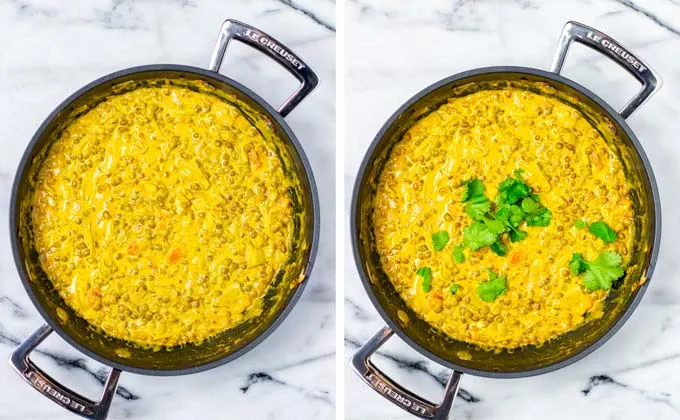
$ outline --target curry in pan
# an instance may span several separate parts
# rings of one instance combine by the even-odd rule
[[[262,299],[269,287],[284,275],[287,265],[296,263],[296,233],[292,215],[295,207],[294,192],[300,183],[286,168],[289,158],[274,140],[260,131],[239,104],[216,95],[192,82],[182,85],[158,79],[147,86],[123,89],[73,120],[54,141],[41,166],[32,198],[31,222],[42,268],[66,303],[93,326],[114,337],[147,346],[171,346],[202,341],[261,313]]]
[[[634,237],[633,208],[629,195],[630,187],[617,154],[611,149],[598,129],[574,106],[550,96],[519,87],[493,86],[452,99],[414,123],[391,151],[378,178],[372,209],[373,231],[381,266],[407,305],[431,325],[456,339],[490,350],[511,349],[529,345],[538,346],[601,316],[608,293],[625,274]]]

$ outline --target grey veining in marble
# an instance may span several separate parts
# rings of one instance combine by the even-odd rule
[[[210,371],[187,376],[162,378],[123,374],[109,417],[147,419],[241,418],[266,419],[333,418],[335,412],[334,341],[334,238],[335,74],[335,3],[330,0],[249,0],[233,1],[201,0],[128,0],[94,1],[0,0],[0,167],[0,373],[0,419],[70,419],[74,417],[24,384],[6,363],[11,350],[41,324],[41,318],[28,299],[17,276],[9,245],[8,218],[9,196],[15,168],[33,132],[54,107],[76,89],[102,75],[131,66],[156,63],[176,63],[206,67],[222,20],[230,17],[245,21],[275,36],[301,56],[318,73],[322,82],[317,90],[286,118],[305,150],[313,168],[320,193],[322,216],[321,245],[310,282],[300,301],[282,325],[257,348],[233,362]],[[54,334],[39,349],[33,357],[48,373],[92,399],[99,395],[108,369],[79,353]],[[276,105],[296,87],[296,81],[269,59],[237,43],[229,48],[222,72],[254,90]]]
[[[645,59],[665,79],[663,89],[628,120],[644,147],[655,172],[662,200],[663,232],[659,260],[647,294],[629,321],[611,340],[587,358],[567,368],[541,376],[510,380],[498,380],[464,376],[451,418],[483,420],[580,419],[680,419],[680,291],[677,281],[680,260],[675,240],[680,230],[680,218],[675,210],[680,203],[676,190],[680,172],[680,60],[680,2],[673,0],[584,0],[562,1],[534,0],[438,0],[425,2],[372,0],[348,0],[346,10],[346,59],[345,218],[347,225],[352,187],[362,156],[379,128],[400,105],[424,87],[447,76],[473,68],[496,65],[517,65],[548,69],[562,26],[568,20],[576,20],[604,31]],[[618,108],[640,87],[630,75],[601,56],[580,46],[574,47],[567,58],[564,74],[589,88]],[[376,363],[408,387],[435,401],[440,399],[449,371],[423,357],[395,337],[376,356]],[[366,296],[358,277],[349,244],[346,244],[345,351],[348,357],[384,324]],[[350,420],[404,420],[413,418],[367,388],[346,365],[346,417]]]

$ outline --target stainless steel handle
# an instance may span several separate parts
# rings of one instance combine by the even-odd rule
[[[433,403],[407,390],[383,373],[371,362],[370,357],[393,335],[393,331],[388,327],[384,327],[356,352],[352,358],[353,370],[374,390],[402,409],[422,419],[444,420],[448,419],[453,403],[458,391],[459,384],[463,374],[454,370],[447,383],[442,402],[438,404]]]
[[[56,381],[46,374],[32,362],[28,355],[54,331],[46,324],[41,327],[15,349],[10,358],[10,364],[19,375],[39,392],[64,408],[76,414],[89,419],[102,420],[106,418],[114,395],[116,390],[119,377],[121,371],[117,369],[112,369],[104,386],[103,392],[98,402],[94,402],[70,390]]]
[[[222,24],[216,45],[209,64],[209,70],[219,72],[230,39],[235,39],[258,50],[273,59],[287,70],[301,82],[299,88],[278,108],[278,112],[285,117],[308,95],[312,92],[318,84],[318,76],[308,67],[305,62],[284,45],[269,35],[251,26],[236,20],[228,19]]]
[[[550,70],[559,74],[562,68],[571,43],[578,42],[591,48],[608,57],[625,69],[642,84],[642,88],[619,112],[624,118],[628,118],[656,92],[662,86],[662,81],[656,72],[644,61],[607,35],[595,29],[577,22],[569,21],[564,26]]]

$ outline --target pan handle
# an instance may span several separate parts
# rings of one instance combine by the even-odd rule
[[[642,85],[642,89],[624,106],[620,113],[624,119],[628,118],[656,92],[662,86],[662,81],[656,72],[644,61],[607,35],[595,29],[577,22],[569,21],[564,26],[550,70],[559,74],[563,66],[571,42],[578,42],[587,46],[610,58],[634,76]]]
[[[447,382],[442,402],[438,404],[433,403],[407,390],[398,384],[381,371],[371,362],[370,357],[393,335],[393,331],[386,325],[354,354],[352,358],[353,369],[371,388],[402,409],[422,419],[447,420],[458,391],[459,384],[463,374],[454,370]]]
[[[229,19],[222,24],[216,45],[209,64],[209,70],[216,72],[220,69],[230,39],[235,39],[254,48],[273,59],[283,67],[301,82],[299,88],[278,108],[278,112],[285,117],[308,95],[314,90],[318,83],[318,76],[307,66],[308,65],[287,47],[269,35],[251,26],[237,20]]]
[[[106,381],[103,392],[98,402],[94,402],[70,390],[53,379],[36,366],[29,357],[30,353],[54,331],[49,325],[44,324],[14,350],[10,358],[10,364],[18,374],[38,391],[51,400],[68,410],[87,419],[102,420],[106,418],[115,392],[121,371],[117,369],[112,369]]]

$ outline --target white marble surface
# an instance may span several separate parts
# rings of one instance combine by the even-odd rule
[[[0,419],[76,419],[22,382],[5,362],[18,341],[24,339],[43,322],[23,290],[11,256],[7,221],[11,183],[21,154],[38,125],[61,100],[81,86],[102,75],[129,66],[157,63],[172,63],[207,66],[219,26],[225,18],[233,17],[250,23],[280,39],[302,57],[319,75],[323,84],[287,118],[310,159],[319,188],[322,214],[321,244],[312,277],[300,301],[282,325],[257,348],[236,361],[210,371],[189,376],[160,378],[123,373],[109,418],[160,419],[226,418],[275,419],[332,419],[335,413],[334,368],[334,238],[335,62],[335,3],[330,0],[207,0],[128,0],[96,1],[0,0],[0,214],[0,415]],[[266,99],[278,103],[296,87],[294,79],[270,60],[239,44],[229,52],[222,71],[261,94]],[[93,399],[99,395],[105,368],[80,354],[54,334],[42,347],[36,358],[46,371]]]
[[[362,155],[385,120],[407,99],[432,82],[463,70],[492,65],[521,65],[547,69],[563,23],[575,19],[604,31],[643,57],[665,80],[664,88],[628,121],[645,148],[656,175],[662,200],[663,234],[658,265],[645,298],[629,321],[611,340],[586,359],[563,370],[537,377],[514,380],[496,380],[464,376],[462,384],[466,398],[458,398],[451,418],[483,420],[580,419],[679,419],[680,413],[680,290],[677,276],[680,266],[676,241],[680,225],[676,206],[680,206],[677,190],[680,154],[680,63],[676,57],[680,48],[680,3],[676,0],[581,0],[575,1],[501,0],[441,0],[422,2],[403,0],[350,0],[346,9],[346,73],[345,216],[348,220],[350,193]],[[614,105],[621,106],[638,87],[629,75],[596,54],[575,46],[567,60],[566,75],[586,85]],[[447,369],[425,359],[394,337],[375,361],[413,389],[434,400],[440,400]],[[384,324],[364,293],[356,272],[350,246],[346,244],[345,274],[346,278],[346,359]],[[346,367],[346,418],[350,420],[391,420],[412,418],[367,387]]]

